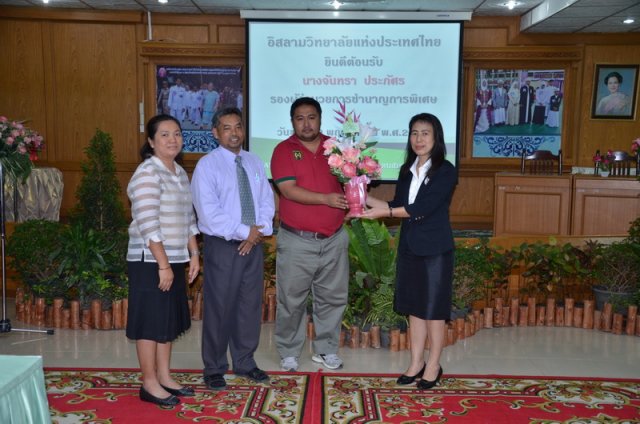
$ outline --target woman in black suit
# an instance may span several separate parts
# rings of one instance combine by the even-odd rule
[[[445,321],[450,319],[452,292],[452,278],[454,262],[454,242],[449,217],[449,207],[457,179],[457,170],[446,158],[446,149],[442,125],[436,116],[423,112],[410,119],[406,159],[400,170],[394,200],[387,202],[371,197],[366,200],[369,208],[363,213],[362,218],[402,218],[401,232],[398,249],[394,308],[397,313],[408,315],[411,335],[411,362],[406,372],[398,378],[397,383],[403,385],[410,384],[418,379],[417,388],[430,389],[438,383],[443,373],[440,361],[445,339]],[[424,347],[428,336],[430,347],[428,360],[424,361]]]

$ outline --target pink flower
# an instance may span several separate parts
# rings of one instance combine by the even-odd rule
[[[355,164],[358,163],[361,151],[359,150],[361,149],[353,148],[346,148],[346,149],[342,151],[342,155],[345,161]]]
[[[357,176],[357,169],[356,165],[352,163],[347,162],[342,166],[341,170],[343,175],[348,178],[352,178],[356,176]]]
[[[20,143],[17,148],[17,151],[21,154],[26,154],[27,152],[27,150],[24,144]]]
[[[323,146],[324,150],[324,154],[327,155],[331,154],[333,151],[333,149],[337,147],[337,141],[335,137],[332,137],[324,141]]]
[[[10,136],[6,138],[6,144],[10,146],[13,145],[13,144],[15,140],[13,137]]]
[[[340,155],[336,154],[331,154],[328,159],[328,163],[331,168],[339,168],[343,166],[344,162],[343,158]]]
[[[379,173],[381,170],[381,168],[378,162],[373,158],[369,156],[365,156],[362,162],[361,161],[361,166],[367,174],[375,175]]]
[[[0,122],[8,122],[8,118],[4,116],[0,116]]]

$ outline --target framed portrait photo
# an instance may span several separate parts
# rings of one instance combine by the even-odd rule
[[[639,65],[597,64],[595,70],[593,96],[591,114],[591,119],[622,119],[631,120],[635,119],[635,113],[638,88],[638,75]]]

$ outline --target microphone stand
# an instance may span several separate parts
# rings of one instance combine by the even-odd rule
[[[45,333],[49,335],[54,335],[54,329],[47,329],[43,330],[39,329],[22,329],[12,328],[10,319],[7,318],[6,298],[6,259],[5,252],[6,238],[5,215],[4,182],[4,168],[2,162],[0,162],[0,242],[2,273],[2,318],[0,321],[0,333],[7,333],[13,331],[37,333]]]

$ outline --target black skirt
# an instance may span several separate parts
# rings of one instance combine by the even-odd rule
[[[452,293],[452,284],[454,260],[454,251],[451,250],[442,254],[431,256],[416,256],[405,248],[398,248],[397,271],[394,308],[397,313],[405,315],[411,315],[424,320],[449,320],[451,315]]]
[[[128,312],[126,332],[127,338],[135,340],[142,339],[155,341],[161,343],[171,342],[190,328],[191,323],[187,297],[185,275],[185,263],[171,264],[174,275],[174,281],[168,291],[161,291],[158,287],[159,281],[158,264],[141,262],[128,262],[129,287],[128,302]]]

